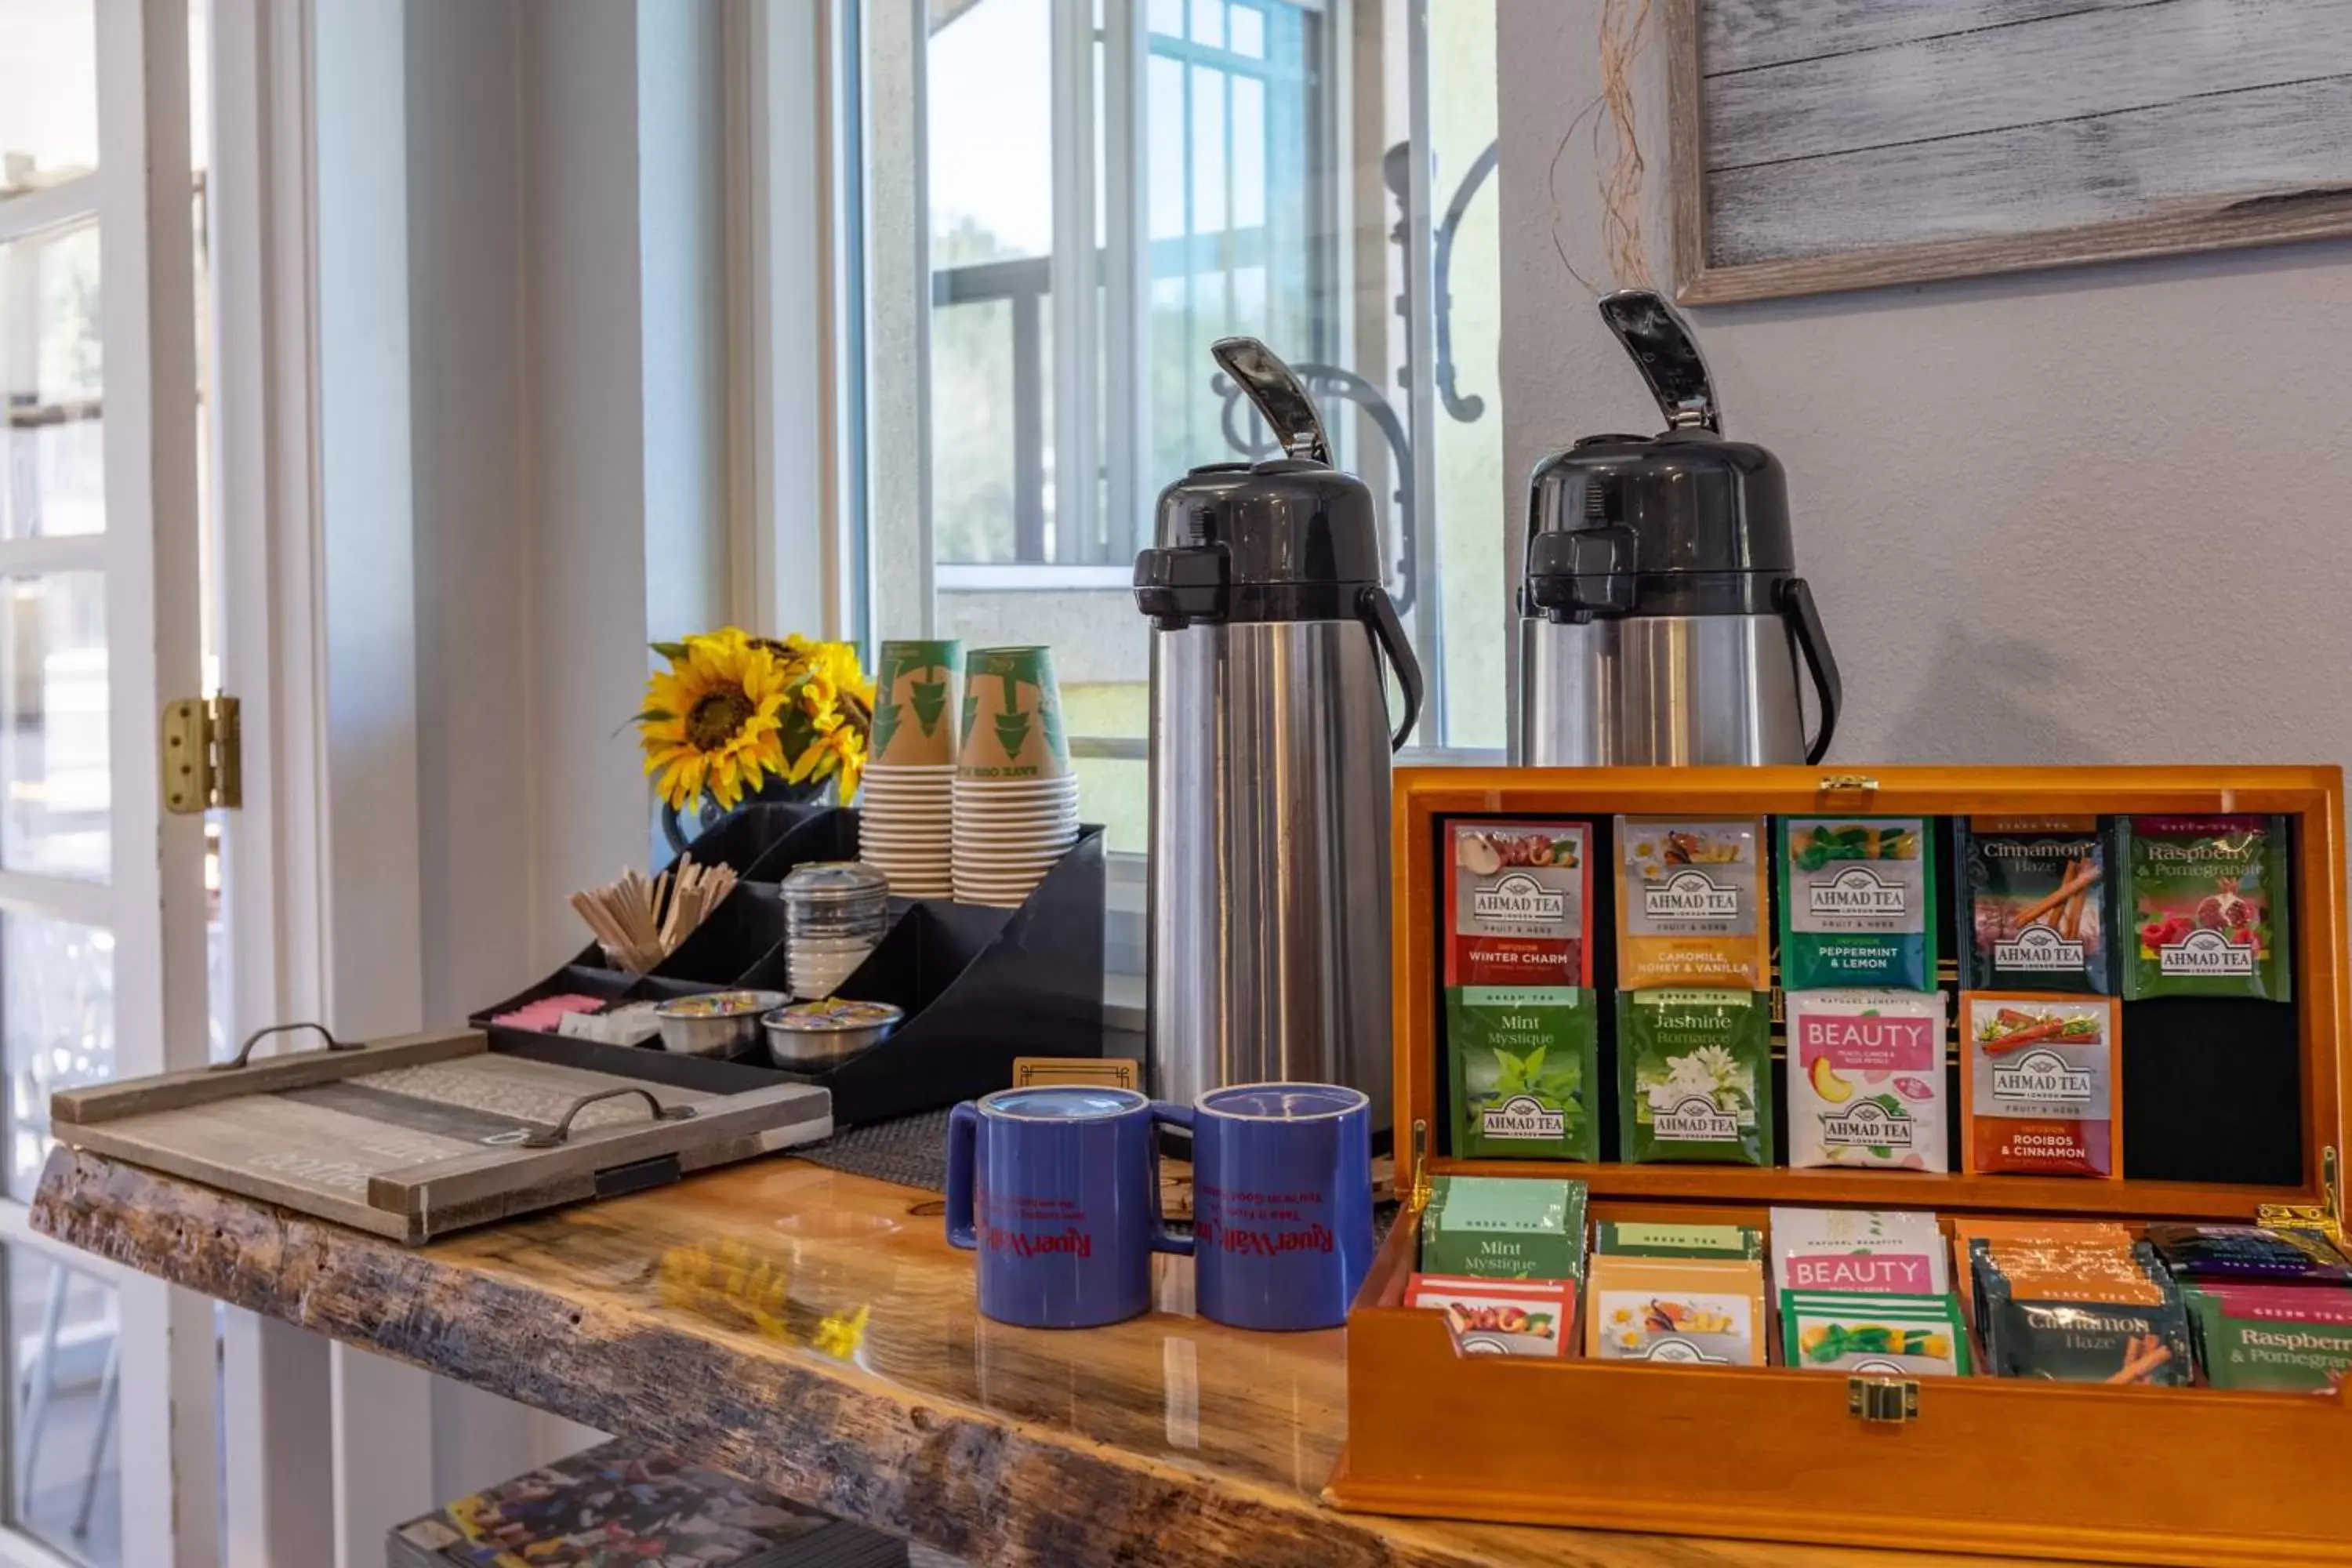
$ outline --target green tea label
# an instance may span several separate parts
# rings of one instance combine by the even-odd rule
[[[2352,1291],[2312,1285],[2201,1281],[2183,1288],[2207,1380],[2215,1388],[2317,1393],[2335,1392],[2352,1365]]]
[[[1582,1182],[1451,1175],[1434,1177],[1431,1200],[1422,1217],[1421,1273],[1493,1279],[1566,1279],[1581,1278],[1586,1188]]]
[[[1762,1258],[1761,1235],[1754,1228],[1729,1225],[1622,1222],[1604,1222],[1596,1226],[1596,1252],[1610,1255],[1647,1258],[1702,1258],[1755,1259]]]
[[[1756,992],[1672,990],[1622,994],[1619,1009],[1622,1158],[1629,1162],[1686,1161],[1765,1164],[1771,1163],[1770,1118],[1765,1097],[1769,1076],[1769,1009]]]
[[[1598,1125],[1591,1105],[1597,1055],[1597,1017],[1591,993],[1579,988],[1465,986],[1447,992],[1447,1042],[1453,1074],[1454,1152],[1458,1156],[1591,1160],[1598,1157]]]

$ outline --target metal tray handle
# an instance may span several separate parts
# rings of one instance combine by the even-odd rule
[[[544,1149],[561,1146],[567,1142],[573,1121],[587,1107],[596,1102],[630,1095],[641,1096],[651,1110],[653,1121],[677,1121],[692,1119],[696,1112],[691,1106],[664,1106],[648,1089],[633,1086],[615,1088],[582,1096],[572,1103],[557,1124],[551,1129],[535,1132],[522,1142],[521,1148]]]
[[[211,1065],[210,1071],[239,1070],[247,1065],[250,1054],[257,1042],[272,1035],[313,1030],[326,1041],[326,1049],[332,1051],[356,1051],[364,1049],[364,1042],[338,1040],[326,1026],[319,1023],[307,1021],[274,1025],[257,1029],[245,1039],[236,1057],[231,1059]]]

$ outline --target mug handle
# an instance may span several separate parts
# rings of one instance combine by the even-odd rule
[[[965,1101],[952,1107],[949,1124],[947,1158],[946,1236],[950,1247],[970,1250],[977,1247],[974,1216],[974,1166],[980,1114],[974,1102]]]
[[[1151,1138],[1152,1210],[1153,1236],[1152,1244],[1154,1250],[1186,1256],[1192,1256],[1195,1248],[1193,1237],[1173,1235],[1168,1228],[1161,1205],[1158,1138]],[[1193,1130],[1194,1115],[1192,1108],[1154,1101],[1149,1110],[1155,1130],[1160,1123],[1179,1127],[1190,1132]]]

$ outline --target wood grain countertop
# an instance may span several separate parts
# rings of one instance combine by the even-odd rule
[[[768,1159],[630,1197],[530,1217],[416,1249],[93,1154],[60,1148],[50,1155],[32,1212],[38,1231],[184,1287],[611,1432],[661,1445],[842,1516],[988,1564],[1304,1564],[1614,1568],[1947,1568],[1984,1560],[1405,1520],[1334,1511],[1317,1500],[1343,1441],[1343,1331],[1296,1335],[1247,1334],[1192,1316],[1190,1261],[1160,1258],[1156,1311],[1110,1329],[1055,1332],[1000,1326],[975,1312],[968,1257],[945,1247],[936,1196],[788,1159]],[[1576,1433],[1560,1432],[1559,1463],[1574,1465]],[[1690,1456],[1693,1486],[1705,1486],[1705,1451]]]

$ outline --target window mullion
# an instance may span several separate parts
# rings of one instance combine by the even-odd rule
[[[1416,736],[1425,742],[1444,742],[1447,710],[1436,519],[1436,430],[1434,397],[1433,233],[1432,220],[1432,130],[1428,38],[1428,0],[1405,0],[1408,79],[1408,215],[1404,268],[1409,314],[1405,324],[1412,372],[1408,395],[1412,495],[1413,578],[1412,641],[1423,676],[1424,706]]]
[[[1051,273],[1053,342],[1053,464],[1052,546],[1038,558],[1068,564],[1100,560],[1095,477],[1098,469],[1094,388],[1097,350],[1097,252],[1096,247],[1094,37],[1089,5],[1066,2],[1055,9],[1052,38],[1054,251]]]
[[[1102,439],[1108,514],[1100,531],[1108,562],[1121,563],[1145,544],[1141,524],[1153,479],[1147,471],[1150,451],[1148,167],[1145,121],[1149,37],[1141,6],[1112,3],[1104,8],[1101,154],[1106,170],[1101,328],[1104,370]]]

